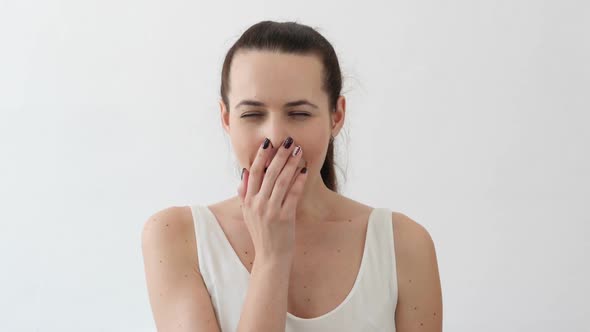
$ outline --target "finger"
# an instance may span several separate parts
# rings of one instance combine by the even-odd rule
[[[287,190],[287,192],[290,190],[296,179],[298,175],[302,168],[307,166],[307,162],[306,161],[303,157],[303,154],[302,157],[299,162],[293,176],[290,184]]]
[[[296,211],[297,205],[303,193],[304,188],[306,180],[308,176],[307,169],[305,166],[297,175],[292,187],[287,193],[284,201],[281,208],[285,211]]]
[[[261,186],[259,190],[259,194],[263,197],[269,199],[274,189],[273,188],[277,179],[281,173],[283,168],[288,160],[292,150],[294,149],[293,143],[293,139],[291,137],[287,137],[283,142],[279,148],[278,146],[276,153],[274,157],[271,161],[267,169],[262,182]]]
[[[302,169],[301,167],[297,167],[295,171],[292,179],[288,187],[287,188],[286,192],[289,192],[291,189],[297,177],[297,175],[301,170]],[[282,200],[281,205],[285,204],[284,203],[284,199],[286,198],[286,194],[284,198],[283,196],[283,202]]]
[[[247,168],[246,172],[248,172],[248,179],[246,189],[246,194],[244,200],[247,197],[251,197],[255,195],[259,192],[263,177],[264,173],[264,166],[267,161],[269,157],[272,144],[268,138],[265,138],[264,142],[262,142],[260,146],[256,156],[249,170]]]
[[[264,172],[266,172],[267,168],[270,164],[272,160],[274,158],[276,154],[279,150],[278,148],[273,148],[269,153],[269,157],[266,162]]]
[[[245,198],[247,187],[248,181],[247,183],[248,177],[248,176],[246,168],[243,168],[241,174],[241,179],[237,189],[238,194],[238,198],[239,196],[241,202],[243,203]]]
[[[269,200],[273,204],[277,204],[277,206],[280,206],[284,200],[285,195],[288,190],[291,183],[297,167],[302,157],[303,152],[301,147],[297,146],[293,151],[283,169],[277,179]]]

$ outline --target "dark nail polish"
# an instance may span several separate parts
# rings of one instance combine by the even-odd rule
[[[264,169],[264,173],[266,173],[268,167],[265,167]]]
[[[306,173],[307,171],[307,167],[304,167],[301,171],[301,173]]]
[[[293,139],[290,137],[289,137],[285,140],[284,144],[283,144],[286,149],[290,148],[291,144],[293,143]]]
[[[269,145],[270,141],[268,138],[265,138],[265,140],[263,144],[263,149],[267,149]]]
[[[243,175],[245,170],[245,168],[243,168],[241,174],[241,179],[243,179]]]

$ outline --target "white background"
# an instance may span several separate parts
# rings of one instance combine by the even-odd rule
[[[337,161],[343,194],[363,203],[402,212],[427,228],[436,244],[443,291],[444,331],[589,331],[590,223],[590,6],[587,1],[437,1],[289,2],[251,1],[242,3],[181,1],[46,1],[0,0],[0,331],[155,331],[147,294],[140,243],[141,228],[149,216],[165,207],[213,203],[235,195],[239,176],[231,145],[220,124],[218,104],[222,58],[244,29],[261,20],[296,21],[316,28],[334,45],[342,67],[347,108],[346,128],[336,139]]]

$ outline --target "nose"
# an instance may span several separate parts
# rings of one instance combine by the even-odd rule
[[[280,147],[283,143],[287,136],[281,135],[282,136],[275,135],[277,136],[273,136],[269,137],[270,141],[271,139],[272,147],[276,148]]]
[[[281,146],[288,136],[289,138],[290,134],[285,125],[280,124],[276,124],[269,124],[264,132],[265,137],[269,138],[272,144],[272,147],[277,148]],[[291,136],[293,139],[295,137]]]

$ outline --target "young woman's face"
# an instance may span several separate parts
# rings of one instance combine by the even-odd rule
[[[318,174],[325,158],[330,137],[337,134],[332,126],[334,122],[329,109],[327,94],[321,89],[323,65],[315,55],[297,55],[264,51],[240,51],[235,54],[231,67],[229,81],[230,90],[228,95],[229,105],[225,105],[227,113],[222,102],[222,117],[225,129],[229,134],[240,166],[250,168],[261,144],[268,136],[276,150],[289,135],[294,139],[294,145],[301,145],[303,153],[302,157],[310,174]],[[294,105],[287,105],[293,102],[301,102]]]

